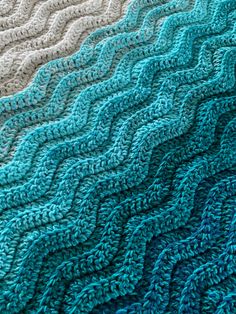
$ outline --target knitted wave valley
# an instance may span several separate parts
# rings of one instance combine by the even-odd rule
[[[124,17],[104,27],[100,27],[85,38],[78,51],[71,56],[51,61],[42,66],[28,87],[20,92],[0,99],[1,122],[0,141],[0,313],[115,313],[119,314],[194,313],[236,313],[236,94],[236,0],[134,0],[129,3]],[[1,1],[12,4],[12,8],[2,4],[1,11],[11,32],[18,22],[8,18],[14,11],[14,1]],[[58,1],[57,6],[76,5],[76,1]],[[22,83],[31,78],[22,72]],[[24,38],[19,38],[19,47],[24,48]],[[12,46],[12,52],[19,49]],[[22,18],[28,19],[28,13]],[[114,19],[121,15],[121,10]]]

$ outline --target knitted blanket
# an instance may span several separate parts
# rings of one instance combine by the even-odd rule
[[[153,314],[230,314],[236,313],[236,56],[236,0],[230,0],[21,0],[1,0],[0,7],[0,178],[0,314],[31,313]]]

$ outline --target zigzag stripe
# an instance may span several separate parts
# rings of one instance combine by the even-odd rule
[[[236,271],[235,250],[235,243],[236,245],[234,229],[235,231],[235,212],[234,215],[231,227],[231,231],[229,234],[229,238],[226,249],[217,259],[204,265],[194,272],[188,279],[185,286],[184,290],[182,291],[182,295],[180,307],[180,313],[189,313],[189,311],[194,312],[193,307],[196,308],[197,302],[193,302],[193,300],[200,291],[196,291],[196,288],[193,288],[194,284],[200,284],[201,288],[204,287],[204,283],[206,286],[206,279],[207,281],[209,276],[211,279],[211,285],[216,283],[225,278],[231,274]]]
[[[150,229],[156,228],[157,232],[167,232],[161,229],[164,228],[164,219],[163,222],[163,226],[158,227],[152,224],[152,228],[151,228],[151,219],[146,219],[144,223],[140,224],[138,228],[134,232],[132,238],[135,243],[132,243],[132,239],[128,244],[127,253],[125,256],[125,260],[119,272],[115,274],[108,279],[104,279],[99,282],[90,285],[79,293],[75,298],[74,303],[78,299],[80,303],[78,304],[80,312],[91,310],[98,300],[102,300],[100,298],[96,298],[96,291],[99,291],[101,288],[105,292],[107,287],[117,287],[114,292],[109,294],[104,294],[106,302],[112,296],[117,296],[116,289],[118,289],[123,281],[123,288],[124,286],[124,282],[126,283],[124,292],[120,291],[119,290],[119,294],[124,295],[125,291],[128,291],[134,288],[134,285],[136,281],[141,274],[142,256],[141,252],[145,249],[145,241],[148,241],[147,233],[149,237],[154,233]],[[71,295],[69,299],[66,303],[72,303],[69,310],[73,313],[76,309],[76,303],[72,304],[73,297]],[[125,282],[123,276],[128,273],[133,274],[132,268],[135,268],[135,277],[128,279]],[[131,250],[130,244],[133,248],[137,245],[137,240],[139,244],[139,252]],[[94,295],[93,302],[87,302],[87,297],[91,298],[91,295]],[[169,217],[171,224],[174,219],[166,214],[165,217]],[[72,287],[72,288],[76,294],[76,289]],[[140,247],[142,242],[144,242],[141,249]],[[139,239],[137,239],[137,234],[139,234]],[[146,235],[144,230],[146,230],[147,234]],[[109,290],[113,292],[113,289]],[[159,218],[159,222],[161,221]],[[109,281],[109,285],[107,285]],[[183,222],[180,223],[183,224]]]
[[[123,227],[120,224],[124,218],[127,219],[128,211],[129,207],[122,210],[119,206],[111,215],[108,220],[108,221],[103,238],[95,248],[93,251],[84,254],[82,258],[78,259],[78,257],[72,259],[67,263],[62,264],[60,268],[58,268],[52,279],[51,283],[49,285],[50,289],[48,292],[44,294],[52,295],[53,291],[51,289],[55,289],[56,278],[62,276],[67,278],[71,278],[71,274],[75,272],[79,272],[80,276],[86,274],[88,270],[93,271],[99,270],[101,267],[105,267],[110,262],[110,258],[114,256],[117,252],[117,248],[113,246],[108,245],[114,243],[119,243],[117,236],[119,236]],[[100,263],[95,263],[99,250],[99,257]],[[138,208],[134,207],[135,211],[134,211],[133,215],[138,213]],[[60,289],[62,284],[60,280]],[[139,210],[143,209],[141,206]],[[111,234],[114,235],[111,238]],[[93,255],[94,259],[91,259]],[[70,272],[66,271],[70,269]],[[74,272],[71,272],[73,268]],[[50,286],[53,282],[53,286]],[[121,221],[119,224],[119,219]]]
[[[87,238],[86,234],[90,233],[89,228],[90,227],[92,223],[92,219],[95,219],[90,215],[84,215],[80,218],[81,212],[78,217],[78,226],[76,226],[80,231],[79,238],[83,241]],[[67,242],[67,246],[68,244],[68,239],[66,239],[65,234],[63,238],[58,234],[57,235],[56,230],[52,234],[51,232],[50,241],[52,244],[53,238],[57,239],[57,242],[53,243],[53,247],[52,248],[53,250],[57,249],[58,245],[58,241],[60,238],[60,246],[63,242]],[[218,155],[221,156],[218,162],[219,165],[223,162],[223,165],[227,164],[227,162],[233,162],[229,160],[234,157],[235,153],[231,158],[229,154],[227,158],[226,158],[225,154],[229,153],[227,151],[222,155],[224,156]],[[27,256],[26,260],[28,264],[28,262],[35,264],[33,261],[34,259],[30,252],[30,250],[28,250],[27,255],[31,254],[31,257]],[[76,237],[77,237],[77,233],[75,231],[75,224],[74,223],[71,227],[73,231],[74,230],[72,234]],[[83,218],[82,217],[89,217],[89,221],[86,226],[85,224],[85,219]],[[45,251],[45,243],[40,241],[36,241],[34,244],[35,246],[36,242],[37,242],[42,245],[42,243]],[[181,224],[186,220],[188,216],[185,214],[185,219],[182,218],[184,217],[181,217]],[[69,226],[64,230],[68,230],[66,231],[67,233],[70,227]],[[225,145],[225,138],[222,143],[222,145]],[[37,248],[37,255],[38,257],[39,248]],[[180,202],[179,206],[181,206],[182,208],[181,199]],[[211,169],[211,171],[216,171],[216,169]],[[172,218],[170,224],[171,226],[172,224]],[[83,234],[80,233],[83,229]],[[223,158],[223,161],[219,161]],[[47,249],[51,250],[51,247]],[[27,293],[29,297],[29,291]],[[21,269],[23,269],[27,266],[23,266],[25,267]],[[202,167],[205,164],[203,163]],[[71,238],[71,234],[70,236],[70,240]],[[228,132],[225,133],[228,134]],[[16,302],[16,300],[13,301]],[[190,173],[191,175],[191,170]],[[81,228],[80,226],[81,223]]]
[[[19,22],[19,19],[14,16],[2,21],[4,29],[2,33],[3,40],[1,48],[4,54],[4,58],[2,59],[0,64],[2,69],[1,83],[1,94],[4,95],[14,92],[25,86],[37,67],[41,64],[60,56],[73,52],[83,39],[85,34],[81,37],[81,35],[100,25],[104,25],[109,24],[115,20],[122,14],[121,1],[112,0],[108,1],[104,0],[99,8],[93,3],[82,4],[79,9],[80,16],[82,16],[70,29],[66,36],[62,33],[60,38],[62,42],[53,46],[48,48],[44,46],[49,39],[51,45],[54,42],[50,39],[53,34],[47,33],[46,38],[41,38],[43,29],[47,29],[47,23],[50,18],[50,11],[55,10],[62,10],[65,6],[81,3],[81,1],[75,0],[70,0],[70,2],[51,0],[41,5],[33,18],[24,25],[10,29],[5,29],[11,26],[11,23]],[[14,55],[11,48],[13,39],[17,40],[18,45],[16,49],[19,49],[20,40],[24,40],[33,36],[39,36],[40,41],[35,43],[35,39],[28,40],[25,51],[21,55],[17,54],[18,64],[17,70],[17,63],[12,58]],[[18,70],[15,76],[9,80],[11,69],[12,65],[14,65],[13,71]],[[25,14],[19,9],[15,15],[25,18]],[[21,10],[25,9],[30,10],[29,3]],[[73,18],[73,14],[70,14],[70,22]],[[82,32],[77,31],[78,26]],[[87,10],[88,6],[90,6],[90,10]],[[36,52],[31,51],[36,48]],[[127,1],[124,5],[126,8]],[[99,15],[95,16],[97,12]],[[55,23],[53,20],[51,23]]]
[[[103,88],[107,90],[109,88],[109,90],[113,84],[114,86],[114,82],[116,79],[120,83],[119,88],[124,85],[122,83],[122,77],[123,79],[124,84],[127,84],[127,76],[123,78],[124,73],[120,73],[120,69],[118,74],[113,77],[111,82],[105,83],[105,85]],[[83,93],[76,101],[75,107],[80,101],[80,99],[83,99],[83,97],[93,97],[94,99],[94,91],[96,90],[97,93],[99,87],[101,88],[99,84],[97,87],[87,91],[85,91],[85,96]],[[53,97],[51,103],[53,106],[51,109],[49,104],[49,110],[50,114],[56,110],[52,108],[54,108],[61,107],[57,105],[66,97],[60,99],[60,97],[58,100],[58,96],[57,89],[54,94],[57,95],[54,99]],[[66,81],[62,81],[58,87],[58,90],[64,89],[66,91],[68,88],[68,86],[64,86],[65,82]],[[8,137],[9,137],[9,134],[4,134],[3,132],[3,136],[2,138],[3,140]],[[127,66],[128,66],[126,62],[124,62],[124,68],[126,72],[127,70]],[[117,49],[117,44],[115,40],[114,45],[115,49]],[[9,128],[12,128],[13,124],[12,124],[8,126],[7,127],[9,131]],[[39,119],[40,115],[37,111],[37,119]],[[98,61],[97,68],[100,69],[100,65]],[[32,123],[32,113],[30,113],[31,118],[30,123]],[[86,70],[84,75],[89,76]],[[68,76],[68,82],[70,82],[70,78]],[[120,39],[118,36],[117,40],[120,41]],[[104,91],[102,88],[101,92],[104,93]],[[116,87],[119,84],[115,83]],[[14,121],[13,120],[14,126],[16,121]],[[5,152],[8,149],[4,148]],[[157,10],[156,14],[160,12]],[[123,61],[128,61],[126,60],[130,58],[125,58],[127,59]],[[78,74],[76,73],[73,75],[75,76]],[[22,123],[22,118],[20,119],[21,123]],[[141,32],[140,36],[141,38],[142,34]],[[144,27],[144,31],[145,29],[147,27]],[[132,40],[132,45],[134,44]],[[122,75],[121,79],[119,77]],[[114,44],[111,41],[112,45]],[[114,87],[111,91],[112,92],[114,88]],[[91,73],[93,70],[92,68]],[[42,113],[45,114],[45,112]],[[149,34],[148,37],[150,36]],[[125,73],[128,74],[130,73]]]
[[[30,211],[26,216],[27,219],[25,224],[29,227],[31,226],[29,225],[28,224],[28,220],[32,220],[33,225],[37,226],[40,221],[39,222],[39,217],[37,216],[38,223],[35,224],[33,216],[37,213],[35,211],[31,209],[31,213]],[[48,212],[50,212],[50,216],[52,217],[53,209],[54,207],[59,205],[62,209],[64,206],[64,211],[65,209],[63,199],[62,197],[59,202],[53,204],[53,203],[48,206]],[[91,164],[92,172],[94,175],[99,169],[97,165],[97,170],[96,168],[95,170],[95,164],[98,165],[99,164],[97,159],[91,160]],[[111,159],[114,154],[114,152],[109,152],[108,157],[109,158],[103,159],[107,156],[106,155],[101,157],[100,159],[102,160],[106,160],[106,159],[111,160]],[[69,178],[72,174],[72,178],[74,178],[75,168],[73,166],[67,176]],[[81,171],[80,169],[84,169],[85,162],[83,162],[78,166],[81,167],[77,171],[78,175]],[[68,185],[69,180],[68,178],[66,182],[66,184],[68,192],[71,188]],[[144,109],[144,116],[143,114],[142,125],[145,120],[146,113]],[[112,162],[114,168],[114,165],[117,165],[117,161],[113,158]],[[56,207],[58,213],[62,214],[63,210],[58,210],[58,207]],[[122,143],[123,140],[121,139],[122,146],[125,148],[126,146],[124,142]],[[119,179],[122,185],[122,181],[121,177],[118,177],[118,181]],[[121,161],[121,163],[124,157],[125,159],[125,153],[122,157]],[[140,119],[140,114],[139,114],[135,116]],[[128,123],[128,127],[124,129],[126,130],[130,128],[129,124]],[[127,130],[123,133],[127,136]],[[14,230],[11,234],[16,234]],[[5,242],[9,244],[9,239]],[[45,208],[44,210],[44,216],[46,213]],[[49,222],[44,220],[43,218],[44,223],[45,223]],[[8,229],[11,230],[10,226],[8,226]],[[107,166],[111,168],[111,164]],[[67,207],[68,205],[68,197],[67,199]],[[136,126],[138,122],[137,120],[137,122],[135,121]],[[63,189],[59,191],[60,194]],[[135,145],[136,148],[139,145]],[[84,173],[85,176],[88,173]],[[134,123],[131,119],[133,125]],[[37,210],[37,212],[39,212],[40,213],[41,212]],[[22,224],[22,219],[21,221],[21,226]],[[88,165],[88,161],[87,159],[87,163]],[[74,185],[74,181],[73,179],[73,183]],[[124,148],[123,151],[124,153]],[[89,172],[89,167],[88,170]],[[54,217],[53,220],[55,219]]]
[[[33,156],[31,155],[30,155],[30,151],[26,151],[25,155],[30,156]],[[5,176],[3,171],[3,176],[1,178],[4,183],[4,178],[6,181]],[[145,96],[145,90],[144,92],[142,88],[141,93],[142,91],[144,98]],[[10,173],[7,170],[7,165],[6,167],[6,172],[4,173]],[[27,139],[31,141],[29,142],[33,142],[33,138],[31,139]],[[16,169],[18,175],[19,177],[19,172],[18,170],[20,169]],[[85,138],[86,143],[88,143],[88,139]],[[50,134],[53,134],[53,131],[51,131]],[[23,156],[19,155],[21,156],[18,158],[22,158]],[[148,93],[148,90],[149,89],[145,88],[147,91]],[[81,116],[81,112],[80,110],[80,115],[78,116]],[[72,126],[74,125],[72,121]],[[25,157],[27,156],[24,156],[24,160],[25,160]],[[10,180],[7,177],[8,181]],[[77,122],[78,124],[78,120],[76,120]],[[42,137],[42,139],[44,138],[46,137]],[[139,91],[138,89],[137,94]],[[141,100],[143,100],[142,97]],[[41,129],[38,130],[41,131]],[[5,168],[1,169],[4,170],[4,169]],[[50,126],[49,127],[50,129]],[[37,137],[37,134],[36,135]]]
[[[52,61],[41,68],[28,88],[14,95],[1,99],[0,166],[0,312],[8,314],[23,312],[32,313],[174,313],[226,312],[234,310],[235,252],[236,138],[236,97],[235,92],[236,28],[235,17],[236,3],[232,0],[170,0],[136,0],[131,2],[123,19],[113,25],[108,25],[89,35],[74,55]],[[12,37],[2,52],[2,61],[11,51],[20,55],[27,46],[23,37],[36,31],[25,29],[37,15],[56,1],[26,5],[27,1],[11,3],[9,11],[3,7],[0,23],[4,29],[3,34],[17,34],[17,29],[26,31],[18,39]],[[50,8],[43,18],[48,30],[42,26],[39,37],[46,38],[51,25],[66,35],[68,16],[81,14],[73,9],[87,6],[74,0],[59,1],[62,9],[58,16],[67,18],[62,26],[53,24],[54,18],[48,16],[60,7]],[[112,3],[121,7],[121,1],[114,0],[108,8],[102,7],[102,1],[96,4],[98,21],[106,9],[113,11]],[[20,70],[5,86],[10,89],[17,76],[22,77],[22,87],[27,78]],[[120,8],[114,15],[107,17],[106,24],[121,16]],[[26,16],[13,22],[14,16],[24,11]],[[14,49],[14,41],[19,39],[19,47]],[[37,40],[28,40],[32,48]]]
[[[168,282],[170,277],[169,273],[173,268],[175,264],[183,258],[196,255],[210,247],[213,241],[217,239],[218,224],[219,224],[221,213],[216,210],[221,210],[221,206],[226,196],[229,197],[233,190],[230,179],[225,182],[219,183],[213,191],[211,197],[206,205],[200,228],[190,237],[170,246],[160,254],[160,255],[153,271],[153,280],[150,287],[150,292],[145,297],[145,308],[149,308],[156,309],[159,313],[164,313],[168,300],[167,298],[168,294]],[[213,204],[217,204],[217,207],[210,210]],[[154,296],[165,296],[165,300]],[[156,281],[156,276],[160,277],[158,283]],[[217,203],[213,202],[218,196]],[[225,194],[221,193],[225,190]],[[229,184],[229,187],[226,185]]]
[[[80,51],[73,56],[65,59],[60,60],[56,60],[46,65],[40,69],[37,75],[34,79],[29,88],[19,94],[18,97],[14,97],[14,104],[13,109],[16,107],[16,102],[18,106],[26,105],[28,102],[28,97],[30,97],[31,101],[37,102],[41,99],[45,89],[46,89],[51,76],[53,74],[64,69],[64,67],[67,71],[72,67],[77,67],[85,63],[92,58],[90,57],[94,52],[94,44],[96,44],[96,38],[101,37],[100,40],[106,36],[118,32],[128,31],[134,27],[138,21],[139,16],[146,7],[159,3],[159,0],[136,0],[130,7],[128,11],[124,20],[114,26],[108,26],[101,30],[99,30],[89,36],[88,37],[83,44],[80,49]],[[12,97],[8,97],[2,100],[6,107],[4,109],[9,110],[9,103],[12,102]],[[108,21],[105,17],[105,24],[107,24],[115,20],[112,16],[110,19],[108,15]],[[114,13],[119,12],[115,5],[114,9]],[[28,62],[30,63],[28,66],[32,64],[29,56]],[[104,23],[104,18],[101,21],[102,26]],[[113,2],[116,4],[116,0],[114,0]],[[112,5],[111,7],[112,11],[113,9]]]

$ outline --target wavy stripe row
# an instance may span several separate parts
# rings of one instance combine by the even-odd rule
[[[175,313],[188,314],[235,313],[236,257],[236,19],[236,2],[231,0],[134,0],[129,3],[123,18],[121,15],[128,2],[114,1],[98,1],[95,17],[112,10],[105,23],[95,23],[98,29],[85,37],[79,49],[72,55],[50,61],[40,68],[29,86],[15,94],[0,98],[1,123],[0,142],[0,313],[65,313],[170,314]],[[2,5],[0,27],[12,34],[20,28],[23,36],[25,26],[41,14],[52,27],[41,35],[46,46],[49,32],[54,32],[60,37],[71,17],[91,9],[86,1],[48,1],[37,3],[22,0],[16,10],[17,2],[12,1],[9,9]],[[34,49],[38,39],[28,42],[22,37],[17,48],[2,40],[3,51],[0,58],[12,53],[12,57],[27,47]],[[61,9],[53,19],[53,12]],[[19,74],[23,83],[26,76]],[[23,17],[15,19],[15,14]]]

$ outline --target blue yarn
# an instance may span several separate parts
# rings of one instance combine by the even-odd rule
[[[236,217],[235,213],[236,191],[236,0],[135,0],[130,3],[125,17],[115,24],[99,29],[87,37],[77,53],[69,57],[52,61],[40,68],[31,85],[21,92],[0,99],[0,109],[3,124],[0,134],[0,280],[0,313],[115,313],[119,314],[204,313],[236,313]]]

